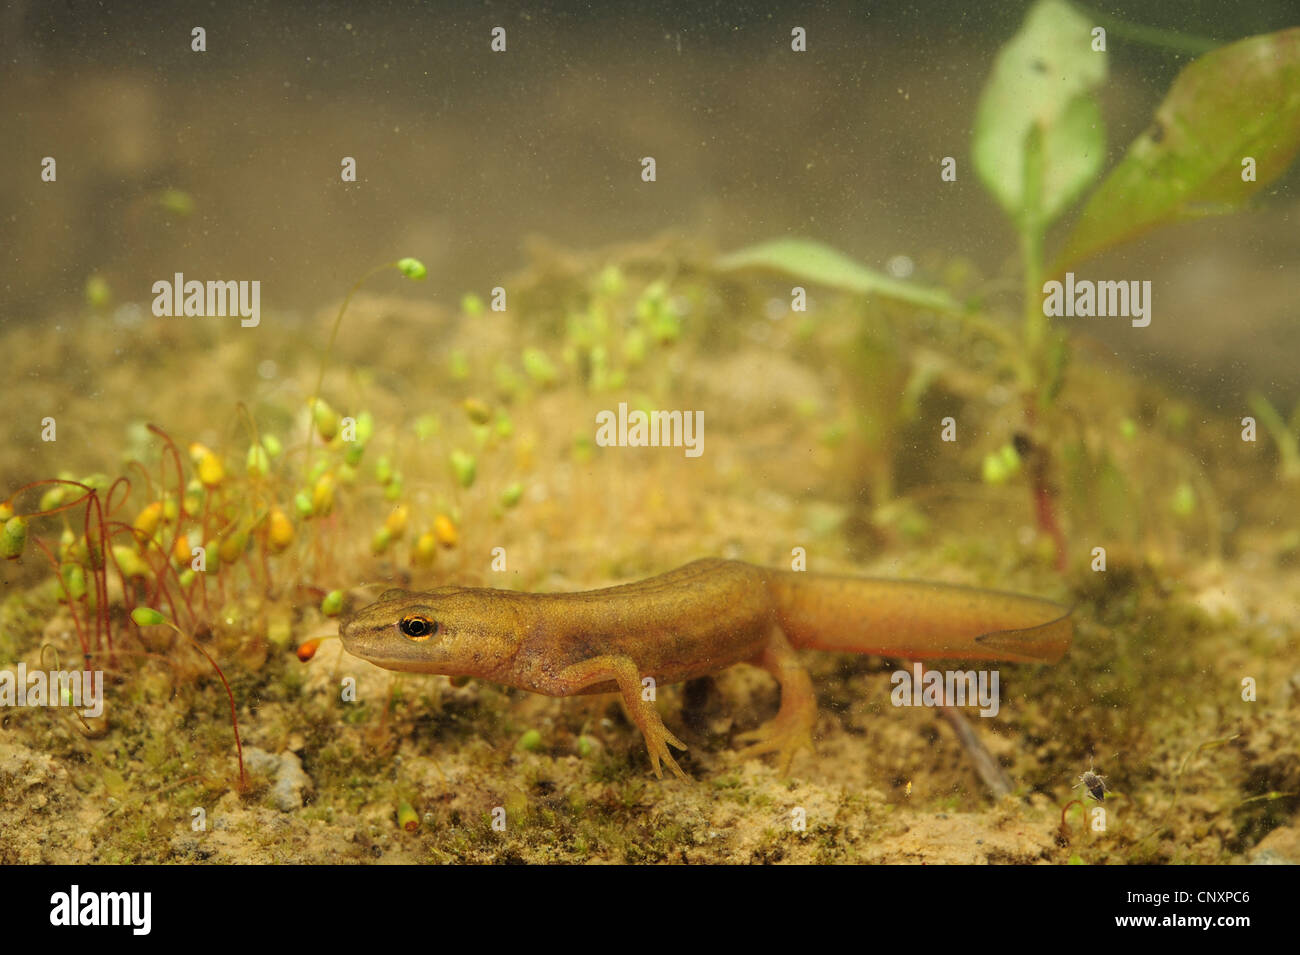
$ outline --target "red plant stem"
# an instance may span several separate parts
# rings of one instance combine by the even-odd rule
[[[1066,815],[1068,811],[1072,806],[1077,804],[1081,806],[1085,805],[1080,799],[1072,799],[1066,803],[1061,812],[1061,829],[1063,833],[1068,831],[1067,828]]]
[[[240,790],[244,791],[246,787],[246,779],[242,755],[242,744],[239,733],[236,708],[232,690],[223,672],[216,662],[203,646],[195,639],[185,634],[191,642],[207,659],[216,671],[224,686],[227,694],[232,720],[232,724],[237,745],[237,751],[240,774]]]
[[[169,542],[165,552],[169,555],[174,552],[176,541],[180,534],[180,526],[185,517],[185,478],[179,453],[174,441],[168,434],[159,427],[150,423],[148,429],[163,439],[171,453],[177,474],[177,519],[172,528],[172,538]],[[160,464],[160,486],[165,487],[165,475]],[[165,505],[164,507],[164,523],[165,521]]]
[[[1029,469],[1031,486],[1038,526],[1053,541],[1055,549],[1055,569],[1063,574],[1068,569],[1068,543],[1058,520],[1055,496],[1048,480],[1048,448],[1031,444]],[[1032,400],[1027,400],[1025,407],[1025,418],[1029,433],[1033,432],[1036,419],[1035,409]]]
[[[55,576],[65,596],[74,624],[83,652],[83,658],[88,659],[90,655],[86,634],[79,616],[75,608],[73,599],[61,572],[60,564],[46,543],[38,537],[31,538],[39,547],[52,565]]]
[[[97,493],[92,491],[90,502],[86,508],[83,529],[89,553],[91,524],[90,519],[91,505],[94,509],[99,532],[97,540],[100,553],[98,562],[91,560],[93,573],[95,579],[97,604],[96,608],[97,626],[96,649],[106,642],[111,655],[113,647],[108,601],[106,542],[106,526],[104,516],[104,507],[99,500]],[[109,497],[113,489],[110,485]]]
[[[1056,516],[1055,500],[1050,488],[1046,483],[1039,467],[1035,467],[1034,472],[1033,491],[1039,527],[1053,540],[1055,548],[1055,570],[1064,573],[1068,568],[1067,542]]]

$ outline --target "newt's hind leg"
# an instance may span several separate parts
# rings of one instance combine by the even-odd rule
[[[772,752],[777,753],[781,774],[788,774],[792,759],[799,748],[812,745],[812,731],[816,717],[816,701],[810,676],[783,632],[774,624],[764,649],[748,662],[769,672],[778,682],[781,693],[780,707],[775,718],[754,730],[737,735],[737,742],[752,744],[737,752],[741,759]]]

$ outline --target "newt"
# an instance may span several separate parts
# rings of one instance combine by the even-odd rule
[[[810,745],[817,707],[811,679],[796,652],[803,649],[924,659],[955,658],[1040,663],[1056,663],[1068,649],[1073,629],[1070,609],[1044,599],[956,585],[769,569],[734,560],[700,559],[672,571],[634,583],[583,592],[545,594],[451,586],[423,592],[392,590],[340,622],[340,638],[348,652],[386,669],[476,678],[552,696],[617,692],[644,739],[655,775],[662,778],[661,761],[680,778],[687,778],[667,748],[687,749],[664,725],[653,702],[643,697],[643,679],[664,685],[712,674],[743,661],[766,670],[779,683],[780,703],[775,719],[740,737],[742,758],[775,752],[785,772],[799,747]]]

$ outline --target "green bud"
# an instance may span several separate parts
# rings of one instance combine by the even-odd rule
[[[158,199],[159,205],[168,212],[179,217],[187,217],[193,213],[195,206],[194,198],[185,191],[174,188],[167,188],[160,193]]]
[[[439,433],[441,429],[440,419],[434,414],[424,414],[417,418],[414,423],[414,430],[416,435],[419,440],[423,441]]]
[[[373,414],[368,411],[361,411],[356,418],[356,425],[355,429],[356,441],[357,445],[365,445],[373,436],[375,428],[375,422]]]
[[[68,564],[63,567],[62,577],[72,600],[79,600],[86,595],[86,582],[83,568],[75,564]]]
[[[250,445],[246,461],[247,473],[252,477],[264,477],[269,472],[270,464],[270,456],[262,444]]]
[[[67,495],[69,489],[64,485],[55,485],[46,490],[42,495],[39,502],[39,511],[46,511],[52,510],[60,506],[64,501]]]
[[[27,520],[21,516],[13,516],[6,521],[0,536],[0,556],[11,560],[19,558],[22,554],[27,540]]]
[[[466,452],[456,449],[451,452],[450,459],[451,468],[457,480],[465,489],[472,486],[476,478],[477,464],[474,456]]]
[[[520,501],[524,490],[521,482],[513,482],[504,489],[501,496],[501,502],[504,507],[509,508],[515,507]]]
[[[427,275],[427,270],[423,263],[417,259],[410,257],[405,257],[398,261],[397,266],[403,275],[409,279],[416,280],[423,280]]]
[[[112,295],[109,283],[101,276],[96,274],[88,277],[85,286],[85,294],[86,302],[93,308],[97,309],[106,307],[111,303]]]
[[[1182,482],[1175,489],[1171,501],[1171,507],[1175,515],[1182,517],[1190,517],[1196,510],[1196,495],[1190,484]]]
[[[459,381],[466,380],[470,374],[470,367],[468,357],[464,351],[460,350],[453,350],[449,356],[449,374],[452,380]]]
[[[604,267],[598,278],[598,286],[601,293],[607,296],[614,296],[623,291],[625,284],[623,273],[617,265],[609,264]]]
[[[158,611],[152,608],[146,607],[136,607],[131,614],[132,619],[138,626],[150,626],[163,624],[167,622],[166,618]]]
[[[323,615],[330,617],[336,617],[341,613],[344,599],[344,594],[342,590],[333,590],[326,595],[322,601],[320,609]]]
[[[553,385],[558,379],[558,371],[547,355],[538,348],[526,348],[521,356],[525,372],[536,383],[543,386]]]
[[[998,485],[1005,483],[1009,476],[1006,466],[1001,456],[995,453],[985,454],[982,464],[982,477],[985,484]]]

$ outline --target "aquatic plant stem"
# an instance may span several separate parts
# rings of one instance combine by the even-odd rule
[[[1024,201],[1019,224],[1019,240],[1023,282],[1023,302],[1024,336],[1029,380],[1024,383],[1036,393],[1042,382],[1042,354],[1046,333],[1046,317],[1043,310],[1040,291],[1043,268],[1044,225],[1041,212],[1041,201],[1043,174],[1042,140],[1040,128],[1034,125],[1026,138],[1024,153]]]
[[[353,284],[346,294],[335,319],[322,359],[315,386],[312,393],[308,426],[307,447],[304,457],[304,480],[310,474],[312,462],[313,440],[316,429],[316,411],[328,363],[333,351],[343,318],[352,298],[365,282],[377,274],[388,269],[400,269],[400,260],[379,266],[367,272]]]
[[[208,660],[222,682],[226,692],[232,719],[232,725],[237,746],[237,753],[240,777],[240,792],[246,791],[247,786],[245,769],[242,757],[242,743],[238,727],[237,712],[232,690],[224,673],[214,659],[198,641],[169,620],[163,618],[160,623],[168,627],[187,640]]]
[[[61,571],[60,564],[46,543],[38,537],[32,537],[33,542],[43,551],[54,571],[55,578],[64,594],[69,611],[73,621],[78,640],[83,650],[83,658],[89,659],[90,653],[85,631],[82,622],[74,604],[74,599]]]

